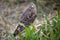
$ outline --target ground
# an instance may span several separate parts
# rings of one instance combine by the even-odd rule
[[[11,33],[13,33],[16,28],[18,24],[17,19],[18,21],[21,16],[24,10],[29,3],[27,4],[28,3],[23,3],[19,5],[19,4],[10,3],[4,2],[0,2],[0,37],[1,35],[0,39],[3,40],[1,39],[5,38],[6,34],[5,36],[6,32],[7,31]],[[39,13],[37,15],[36,21],[35,19],[34,24],[36,27],[39,26],[39,25],[44,23],[44,18],[40,16],[43,14]],[[56,10],[54,11],[51,9],[45,7],[47,11],[47,14],[50,20],[55,16],[57,15],[57,11]]]

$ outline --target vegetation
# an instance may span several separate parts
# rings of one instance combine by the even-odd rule
[[[33,27],[31,28],[25,27],[25,32],[23,33],[19,31],[19,35],[18,33],[19,37],[19,38],[14,37],[13,34],[11,34],[7,32],[7,35],[6,40],[10,40],[8,39],[15,40],[60,40],[60,7],[57,8],[58,14],[59,15],[55,16],[52,20],[49,20],[48,16],[46,16],[47,11],[46,11],[44,7],[46,6],[44,6],[40,3],[36,3],[38,2],[35,0],[32,1],[36,4],[38,13],[42,12],[40,13],[42,13],[45,20],[45,23],[38,27],[40,28],[36,29],[34,25],[32,23],[30,27]],[[55,4],[56,3],[60,3],[59,0],[57,0],[59,1],[53,0]],[[46,4],[49,6],[52,4],[50,3]],[[41,8],[40,10],[38,6],[41,6]],[[51,6],[50,8],[52,9]],[[23,24],[23,26],[24,26],[24,25]]]
[[[41,27],[40,25],[38,30],[35,30],[37,29],[33,26],[35,25],[31,25],[32,28],[25,27],[25,33],[23,33],[23,36],[21,32],[19,32],[18,36],[19,34],[19,38],[17,39],[13,36],[12,35],[12,40],[60,40],[60,15],[57,15],[57,16],[53,18],[52,22],[49,21],[51,20],[47,19],[49,18],[45,16],[46,23],[45,21],[44,25],[43,23]]]

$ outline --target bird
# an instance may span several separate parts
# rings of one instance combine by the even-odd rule
[[[28,27],[32,24],[30,23],[33,23],[37,16],[37,12],[36,5],[33,3],[31,3],[28,5],[27,6],[23,13],[22,14],[21,18],[20,18],[19,22],[22,23],[27,27]],[[19,24],[16,29],[13,35],[16,36],[17,35],[19,31],[17,30],[23,31],[25,28],[21,25]]]

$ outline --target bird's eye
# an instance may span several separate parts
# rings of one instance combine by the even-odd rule
[[[32,6],[33,8],[33,5]]]

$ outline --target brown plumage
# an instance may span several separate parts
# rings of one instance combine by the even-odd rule
[[[30,24],[31,22],[32,24],[37,16],[37,14],[36,7],[34,3],[30,3],[26,8],[22,15],[20,19],[21,24],[22,22],[27,28]],[[24,29],[24,27],[20,25],[18,25],[16,30],[15,30],[14,35],[15,37],[18,33],[18,30],[23,31]]]

